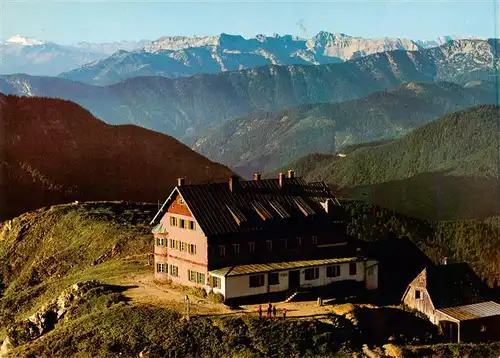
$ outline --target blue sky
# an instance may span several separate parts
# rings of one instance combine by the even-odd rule
[[[472,35],[485,38],[494,37],[494,0],[458,1],[376,1],[372,0],[335,2],[290,1],[272,2],[258,1],[246,2],[180,1],[176,2],[142,1],[80,1],[68,0],[63,2],[47,1],[20,1],[0,0],[1,6],[0,37],[5,39],[15,34],[66,44],[82,41],[101,42],[148,39],[153,40],[166,35],[216,35],[223,32],[251,37],[260,33],[271,35],[275,33],[311,37],[321,30],[371,38],[384,36],[417,39],[431,39],[443,35]],[[497,26],[500,32],[500,16],[496,16]]]

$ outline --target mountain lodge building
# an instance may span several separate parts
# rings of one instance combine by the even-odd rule
[[[222,294],[226,300],[280,293],[298,292],[301,288],[325,286],[343,281],[355,283],[370,291],[378,287],[378,261],[357,255],[356,248],[351,244],[346,231],[345,214],[338,201],[325,183],[307,183],[290,171],[286,174],[280,173],[277,179],[262,179],[260,174],[254,174],[253,180],[245,181],[233,176],[227,182],[192,185],[185,185],[183,177],[178,179],[178,183],[151,222],[157,223],[153,230],[155,241],[155,280],[170,280],[177,284],[202,287],[209,291]]]

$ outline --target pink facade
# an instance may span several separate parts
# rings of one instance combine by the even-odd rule
[[[188,207],[182,200],[181,196],[178,193],[176,198],[172,203],[163,217],[160,222],[167,233],[165,234],[155,234],[155,279],[160,280],[170,280],[174,283],[189,286],[203,286],[207,283],[208,275],[207,238],[190,212]],[[164,238],[164,241],[159,243],[157,238]]]

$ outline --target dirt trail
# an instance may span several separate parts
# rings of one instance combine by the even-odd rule
[[[167,285],[155,282],[151,275],[143,275],[130,278],[124,283],[130,287],[124,294],[134,301],[139,303],[156,305],[174,309],[180,312],[185,312],[185,307],[184,298],[186,293],[181,290],[168,287]],[[354,306],[351,304],[332,305],[326,304],[320,307],[313,301],[305,302],[277,302],[272,304],[276,306],[278,311],[277,316],[281,317],[282,308],[286,308],[287,313],[287,317],[301,318],[300,317],[308,318],[316,316],[319,317],[330,313],[334,313],[342,315],[352,310]],[[194,315],[245,314],[253,314],[257,315],[259,304],[243,305],[238,309],[231,309],[222,304],[212,302],[206,299],[202,299],[189,294],[190,300],[190,312]],[[267,304],[262,304],[264,318],[267,313]]]

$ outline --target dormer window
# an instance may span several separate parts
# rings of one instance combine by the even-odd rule
[[[226,254],[225,246],[221,246],[223,245],[219,246],[219,255],[222,257],[224,257]]]
[[[239,244],[233,244],[233,249],[235,254],[239,254],[240,252],[240,248]]]
[[[301,247],[302,245],[302,238],[300,237],[296,237],[297,247]]]

